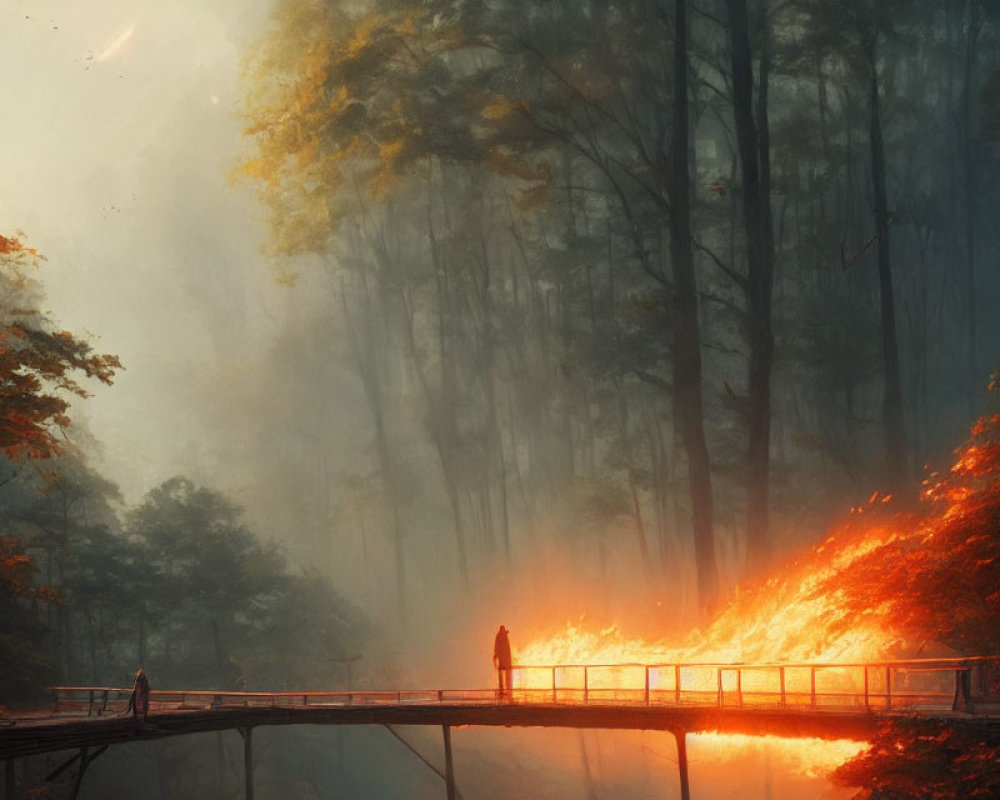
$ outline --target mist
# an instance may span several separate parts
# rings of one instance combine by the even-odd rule
[[[157,543],[149,497],[182,475],[181,505],[200,492],[280,579],[292,614],[336,617],[322,651],[296,640],[292,673],[316,688],[492,688],[491,640],[498,623],[509,626],[515,651],[572,623],[652,640],[689,641],[742,586],[816,544],[854,507],[881,491],[915,503],[923,478],[946,463],[976,418],[996,404],[986,387],[1000,362],[996,125],[1000,18],[984,3],[975,33],[958,2],[898,9],[891,34],[873,21],[885,165],[877,172],[862,36],[829,20],[818,3],[751,19],[754,75],[769,65],[769,159],[759,155],[758,219],[740,203],[749,173],[723,3],[701,2],[690,26],[692,78],[671,85],[676,70],[656,55],[673,47],[673,17],[655,4],[485,4],[483,15],[398,4],[247,0],[78,3],[13,0],[0,9],[0,73],[10,119],[0,140],[2,233],[19,236],[47,259],[36,270],[53,323],[123,362],[112,386],[88,384],[93,396],[72,401],[71,456],[112,487],[82,515],[130,538]],[[668,735],[462,729],[455,736],[462,795],[674,797],[676,755]],[[267,730],[261,796],[330,796],[336,784],[352,797],[439,796],[444,787],[383,730]],[[802,774],[780,744],[724,745],[692,745],[698,798],[847,797],[821,774]],[[232,661],[251,689],[278,690],[281,654],[254,655],[235,604],[233,627],[207,642],[202,612],[191,612],[191,651],[213,654],[183,673],[163,633],[164,667],[212,683]],[[189,796],[235,767],[237,746],[213,740],[132,745],[162,775],[158,796]],[[86,679],[55,663],[60,681],[125,681],[147,642],[109,645],[101,663],[93,644]],[[89,777],[84,796],[151,796],[118,756]],[[684,192],[671,143],[678,140],[682,83],[691,91]],[[887,356],[885,282],[889,269],[895,290],[893,360]],[[60,654],[81,634],[52,620],[46,617]],[[436,728],[406,733],[430,754],[441,746]],[[37,547],[51,583],[58,580],[51,543]],[[24,498],[4,500],[12,531]],[[763,257],[767,292],[751,288]]]

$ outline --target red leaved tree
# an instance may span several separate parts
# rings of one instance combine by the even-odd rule
[[[116,356],[93,354],[90,344],[55,328],[50,317],[39,308],[42,295],[39,283],[29,275],[45,260],[38,251],[23,244],[20,238],[0,235],[0,449],[11,471],[0,480],[0,485],[11,480],[26,460],[47,458],[60,452],[60,435],[69,424],[67,413],[71,396],[86,397],[88,393],[80,381],[93,378],[108,385],[121,365]],[[22,698],[40,680],[46,663],[38,645],[38,620],[30,613],[34,602],[55,602],[54,591],[34,586],[35,562],[16,536],[6,535],[9,520],[0,517],[0,699]]]
[[[925,514],[908,521],[909,530],[852,564],[850,570],[834,575],[824,590],[838,586],[847,591],[849,612],[844,619],[853,620],[875,613],[898,630],[920,640],[941,642],[967,655],[995,655],[1000,653],[1000,413],[980,418],[946,475],[933,475],[925,482],[924,499],[930,506]],[[866,800],[968,800],[1000,797],[1000,743],[988,731],[961,728],[955,723],[914,718],[891,721],[873,740],[869,749],[835,771],[832,779],[841,785],[864,787],[856,797]],[[990,390],[1000,390],[1000,377],[995,376]]]
[[[897,522],[900,534],[831,577],[820,592],[841,590],[846,597],[845,626],[874,615],[893,629],[910,636],[911,641],[937,641],[967,655],[1000,654],[1000,413],[982,417],[972,428],[968,441],[956,453],[955,461],[947,473],[930,475],[923,488],[924,513]],[[998,390],[997,378],[990,389]]]
[[[58,432],[69,424],[67,394],[86,398],[88,393],[79,381],[78,376],[96,379],[110,385],[115,370],[121,368],[118,356],[94,354],[89,344],[64,331],[54,330],[51,320],[37,305],[41,297],[39,284],[28,275],[44,259],[35,249],[25,246],[19,238],[0,235],[0,449],[12,460],[49,457],[59,451]]]

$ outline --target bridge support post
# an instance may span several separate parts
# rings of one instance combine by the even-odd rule
[[[679,772],[681,800],[690,800],[690,794],[688,772],[688,762],[686,746],[686,732],[683,731],[679,732],[674,732],[677,752],[677,760]]]
[[[244,772],[245,794],[246,800],[253,800],[254,796],[253,764],[252,755],[252,728],[248,727],[240,731],[244,741]]]
[[[16,794],[15,758],[7,758],[4,763],[5,769],[4,783],[5,787],[4,800],[16,800]]]
[[[450,726],[444,724],[442,727],[444,743],[445,759],[445,771],[446,793],[447,800],[456,800],[457,796],[454,773],[451,741]]]

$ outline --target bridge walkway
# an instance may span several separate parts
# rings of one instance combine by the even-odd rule
[[[501,697],[497,689],[473,689],[238,692],[207,690],[152,690],[149,717],[143,725],[125,714],[131,689],[95,686],[52,687],[53,706],[24,712],[0,725],[0,758],[6,762],[9,788],[15,758],[78,748],[79,782],[88,764],[111,744],[209,731],[237,729],[244,739],[246,796],[252,800],[252,731],[256,726],[302,724],[353,725],[435,725],[443,729],[445,749],[445,778],[449,798],[454,797],[454,774],[451,765],[451,728],[462,726],[547,727],[664,730],[677,738],[681,774],[686,777],[685,734],[707,731],[798,737],[867,739],[886,720],[902,714],[948,719],[956,727],[972,726],[984,735],[1000,740],[1000,706],[990,692],[999,674],[1000,658],[904,661],[859,664],[643,664],[519,666],[514,669],[512,698]]]

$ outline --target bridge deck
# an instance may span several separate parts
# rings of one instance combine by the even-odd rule
[[[676,733],[713,731],[795,737],[866,740],[885,719],[886,715],[827,711],[820,714],[788,710],[741,709],[727,710],[699,707],[629,707],[547,704],[461,705],[457,704],[383,705],[362,706],[274,706],[162,711],[150,714],[145,724],[135,722],[130,716],[74,716],[22,719],[15,726],[0,730],[0,760],[67,749],[186,734],[273,725],[418,725],[595,728],[633,730],[662,730]],[[976,717],[948,714],[960,725],[970,724]],[[992,720],[1000,735],[1000,719]]]
[[[112,687],[55,687],[55,706],[0,723],[0,759],[149,738],[270,725],[406,725],[594,728],[668,731],[677,734],[713,731],[750,734],[865,740],[888,719],[907,713],[946,719],[957,727],[974,726],[979,734],[1000,742],[1000,708],[985,702],[995,674],[995,658],[846,665],[783,664],[777,665],[706,664],[515,667],[513,703],[499,703],[496,690],[362,691],[346,692],[284,692],[152,691],[148,721],[140,725],[125,713],[130,690]]]
[[[815,711],[772,708],[724,709],[694,706],[625,706],[528,703],[494,704],[480,702],[349,705],[283,705],[277,701],[271,705],[194,707],[152,710],[144,725],[117,711],[100,716],[78,712],[55,716],[29,716],[18,719],[14,725],[0,729],[0,760],[54,751],[203,732],[280,725],[398,725],[596,728],[630,730],[659,730],[677,733],[713,731],[744,734],[865,740],[887,720],[899,714],[882,712],[860,713],[852,709]],[[929,716],[947,719],[957,727],[974,726],[981,735],[1000,741],[1000,716],[978,715],[940,710],[924,712]]]

